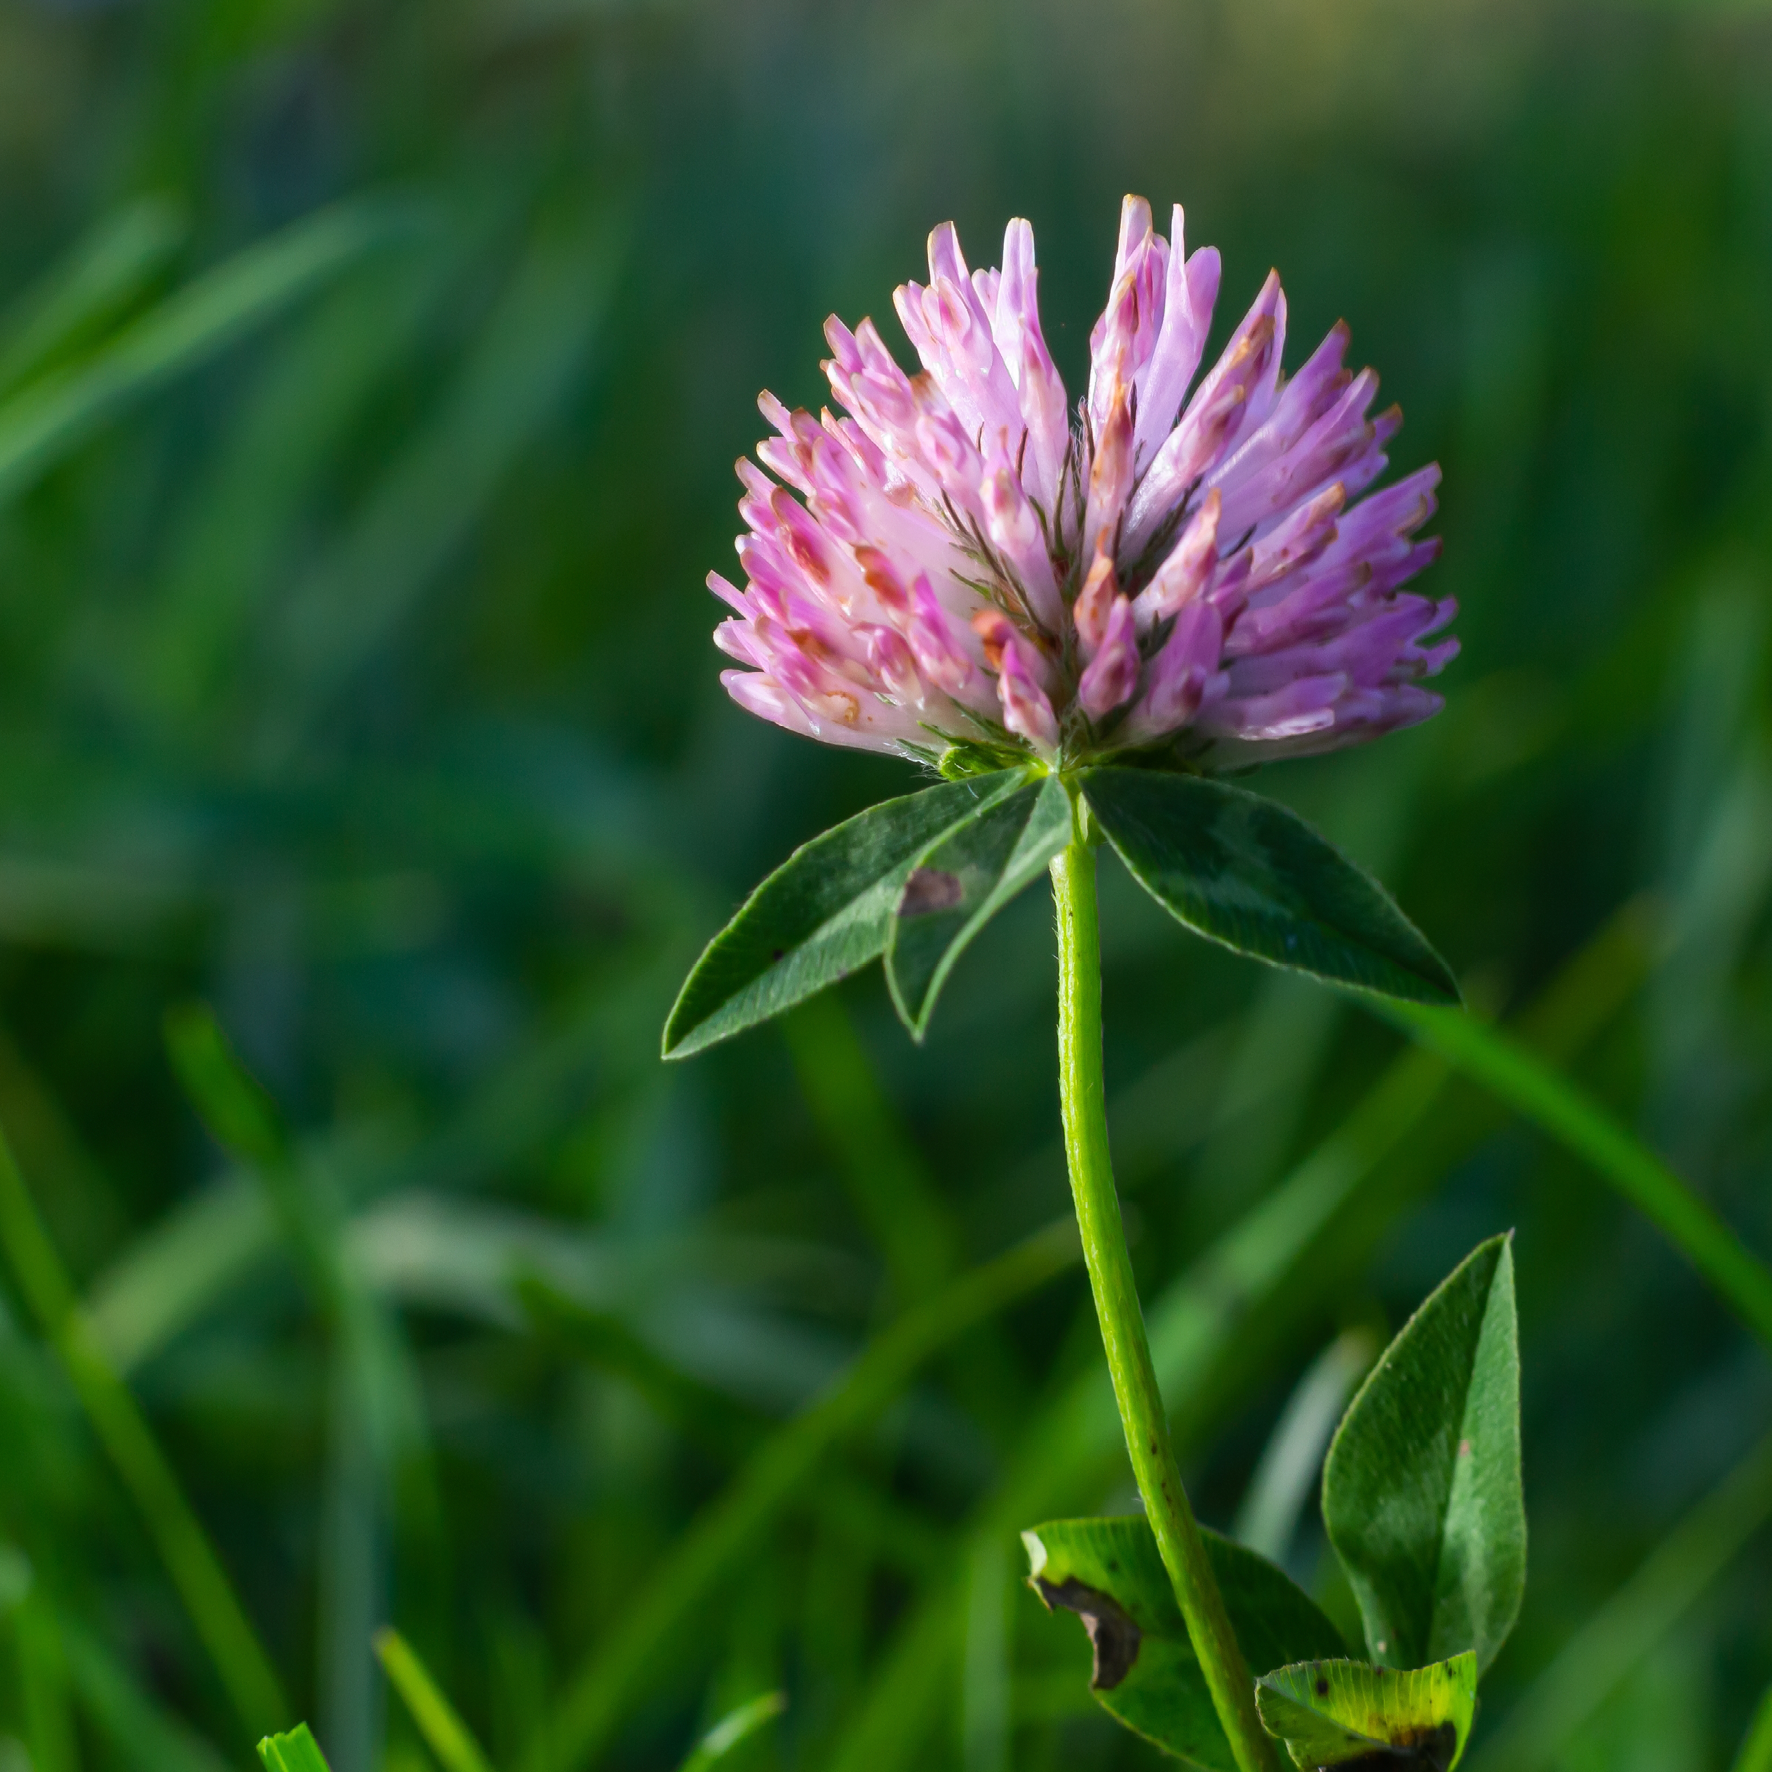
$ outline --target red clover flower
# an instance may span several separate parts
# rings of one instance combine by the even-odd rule
[[[899,1017],[920,1040],[955,961],[996,913],[1046,871],[1055,909],[1060,1117],[1077,1224],[1141,1514],[1052,1521],[1024,1533],[1035,1590],[1089,1620],[1099,1701],[1130,1727],[1182,1758],[1256,1772],[1349,1759],[1453,1767],[1469,1740],[1480,1674],[1512,1629],[1526,1569],[1511,1253],[1507,1236],[1482,1244],[1407,1325],[1351,1403],[1326,1459],[1322,1514],[1360,1612],[1371,1661],[1350,1660],[1339,1630],[1274,1564],[1199,1529],[1178,1466],[1124,1233],[1106,1113],[1098,861],[1110,852],[1178,922],[1225,947],[1397,1005],[1410,1027],[1446,1027],[1460,1000],[1456,976],[1385,891],[1287,807],[1212,775],[1272,758],[1339,748],[1430,717],[1442,703],[1424,684],[1454,655],[1453,606],[1402,589],[1439,551],[1416,535],[1436,510],[1434,465],[1374,492],[1400,414],[1370,416],[1378,378],[1343,366],[1349,335],[1339,323],[1289,381],[1282,373],[1287,304],[1274,274],[1205,375],[1197,376],[1221,274],[1215,250],[1184,254],[1181,209],[1165,242],[1142,199],[1125,199],[1109,304],[1092,332],[1088,389],[1073,409],[1041,334],[1030,224],[1010,222],[1000,268],[969,272],[951,224],[931,235],[929,286],[904,285],[894,301],[923,368],[908,377],[870,323],[829,322],[827,375],[846,417],[761,405],[776,432],[740,467],[744,589],[710,579],[735,612],[716,637],[741,666],[723,679],[739,704],[791,731],[934,762],[945,779],[877,803],[800,846],[751,893],[693,967],[663,1031],[665,1055],[681,1057],[780,1014],[879,957]],[[1166,1633],[1172,1652],[1127,1677],[1143,1631]]]
[[[810,738],[936,760],[952,744],[1064,768],[1128,751],[1167,749],[1184,766],[1210,772],[1346,746],[1428,718],[1443,705],[1422,683],[1457,653],[1456,638],[1433,640],[1456,606],[1399,590],[1438,554],[1438,539],[1413,539],[1436,509],[1437,465],[1370,494],[1402,417],[1395,407],[1368,418],[1379,378],[1343,366],[1349,332],[1339,323],[1291,379],[1281,373],[1287,301],[1273,272],[1214,366],[1194,384],[1221,276],[1215,248],[1184,254],[1181,207],[1165,242],[1144,199],[1126,197],[1108,306],[1092,330],[1089,389],[1073,410],[1040,330],[1032,226],[1010,221],[1000,269],[968,270],[952,223],[929,236],[930,284],[900,286],[894,304],[923,369],[907,376],[872,325],[828,321],[826,374],[846,417],[789,410],[769,393],[759,403],[776,433],[740,464],[743,590],[712,573],[709,586],[737,612],[715,631],[718,645],[744,666],[721,679],[741,707]]]

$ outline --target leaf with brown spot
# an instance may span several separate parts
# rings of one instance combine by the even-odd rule
[[[1284,1666],[1257,1679],[1257,1705],[1265,1728],[1284,1744],[1300,1772],[1361,1772],[1452,1772],[1465,1750],[1476,1708],[1477,1658],[1468,1651],[1451,1660],[1408,1672],[1339,1658]]]
[[[783,1012],[881,955],[919,858],[940,838],[977,817],[1026,782],[1025,771],[1004,771],[995,776],[950,782],[877,805],[806,843],[760,885],[696,962],[666,1023],[663,1056],[681,1058]],[[942,893],[926,881],[912,892],[913,899],[939,899]]]
[[[1054,1521],[1022,1534],[1030,1556],[1030,1582],[1047,1606],[1071,1610],[1081,1618],[1093,1648],[1092,1689],[1104,1709],[1129,1728],[1202,1772],[1235,1772],[1235,1765],[1146,1519],[1135,1517]],[[1345,1643],[1320,1609],[1277,1566],[1238,1544],[1206,1531],[1206,1548],[1240,1642],[1255,1666],[1345,1654]]]
[[[1043,872],[1052,858],[1071,839],[1073,824],[1070,796],[1057,776],[1025,780],[937,837],[917,859],[895,911],[886,944],[885,970],[896,1008],[915,1038],[923,1038],[938,995],[961,953],[999,910]]]

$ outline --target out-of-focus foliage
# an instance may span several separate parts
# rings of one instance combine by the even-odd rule
[[[823,315],[881,315],[943,217],[987,263],[1010,213],[1036,223],[1054,351],[1077,383],[1125,189],[1187,203],[1189,236],[1225,249],[1227,322],[1277,263],[1303,340],[1342,316],[1409,416],[1393,459],[1446,466],[1438,590],[1463,602],[1447,715],[1412,735],[1261,779],[1387,880],[1468,988],[1647,1137],[1762,1252],[1772,1242],[1772,19],[1759,6],[1148,0],[878,6],[696,0],[0,0],[0,1120],[81,1306],[57,1333],[132,1393],[299,1712],[339,1772],[416,1771],[426,1751],[372,1658],[377,1627],[402,1630],[501,1772],[673,1766],[734,1705],[781,1687],[790,1710],[733,1752],[733,1766],[1041,1768],[1155,1763],[1089,1705],[1076,1629],[1019,1587],[1019,1527],[1129,1499],[1083,1282],[1047,1226],[1067,1209],[1056,1124],[1049,913],[1030,892],[959,963],[925,1048],[897,1031],[878,974],[688,1064],[659,1064],[658,1030],[692,954],[793,844],[915,779],[750,722],[719,693],[704,571],[725,564],[757,388],[817,403]],[[1111,1115],[1153,1338],[1203,1517],[1230,1524],[1280,1422],[1285,1459],[1311,1458],[1287,1399],[1343,1332],[1381,1333],[1483,1235],[1516,1228],[1531,1559],[1521,1624],[1486,1683],[1471,1764],[1688,1772],[1726,1765],[1772,1670],[1768,1358],[1648,1227],[1580,1165],[1341,999],[1209,949],[1104,871]],[[11,1255],[0,1350],[0,1759],[41,1772],[248,1766],[254,1732],[205,1643],[200,1578],[84,1413]],[[174,1078],[163,1017],[206,998],[293,1131],[268,1161],[220,1152]],[[1307,1584],[1330,1575],[1314,1504],[1275,1540]],[[871,1345],[861,1365],[785,1438],[781,1426]]]

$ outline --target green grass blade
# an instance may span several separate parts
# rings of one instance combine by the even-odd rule
[[[0,504],[13,496],[121,408],[210,358],[349,266],[389,231],[386,213],[357,203],[324,211],[240,252],[181,289],[125,329],[89,359],[37,381],[0,408]]]
[[[1678,1524],[1616,1593],[1586,1622],[1509,1713],[1504,1724],[1470,1763],[1469,1772],[1539,1772],[1558,1763],[1585,1723],[1595,1715],[1644,1657],[1673,1630],[1684,1614],[1772,1515],[1772,1437],[1766,1438]]]
[[[263,741],[270,755],[287,755],[332,695],[406,617],[480,520],[521,453],[571,390],[598,335],[622,260],[623,221],[611,207],[573,225],[542,225],[431,422],[420,429],[365,502],[354,523],[292,590],[278,646],[277,674],[263,717]]]
[[[561,1130],[583,1108],[586,1090],[609,1090],[654,1061],[645,1041],[683,967],[682,950],[674,948],[645,958],[616,984],[602,983],[585,992],[571,1011],[498,1069],[422,1142],[390,1151],[363,1165],[346,1158],[351,1201],[390,1196],[409,1186],[453,1192],[475,1183]],[[276,1257],[282,1222],[256,1175],[201,1191],[174,1207],[92,1283],[90,1308],[105,1345],[122,1368],[135,1369],[218,1308],[231,1289],[248,1282]]]
[[[953,1277],[961,1265],[961,1230],[936,1180],[881,1081],[840,993],[826,992],[807,1000],[780,1020],[801,1092],[838,1167],[854,1209],[883,1257],[895,1309],[921,1301]],[[1026,1386],[999,1322],[983,1324],[955,1353],[945,1370],[957,1401],[994,1436],[1014,1433]]]
[[[304,560],[335,462],[391,377],[411,360],[451,256],[428,240],[416,250],[375,254],[253,348],[251,370],[221,446],[197,463],[171,523],[151,592],[152,614],[129,670],[135,702],[158,724],[197,746],[223,743],[238,713],[232,694],[254,656],[254,636],[297,561]]]
[[[55,366],[57,360],[91,341],[119,318],[166,265],[187,236],[187,222],[180,205],[163,196],[143,197],[101,220],[75,249],[27,294],[0,342],[0,390],[9,390]]]
[[[1646,1146],[1556,1068],[1496,1028],[1459,1012],[1388,1001],[1366,1006],[1401,1027],[1499,1097],[1589,1165],[1643,1212],[1687,1257],[1712,1289],[1761,1340],[1772,1347],[1772,1272],[1750,1252],[1716,1212]]]
[[[884,1258],[894,1293],[901,1303],[919,1299],[950,1276],[958,1266],[960,1239],[953,1218],[879,1082],[870,1059],[840,998],[828,991],[803,1002],[780,1020],[802,1093],[827,1143],[839,1159],[854,1207]]]
[[[374,1649],[392,1683],[445,1772],[491,1772],[490,1764],[482,1748],[402,1635],[391,1627],[380,1630],[374,1637]]]
[[[1289,1399],[1263,1453],[1239,1509],[1231,1536],[1274,1562],[1283,1563],[1320,1474],[1325,1452],[1349,1398],[1370,1370],[1381,1349],[1378,1337],[1369,1328],[1357,1327],[1343,1332],[1311,1365]]]
[[[422,1403],[398,1325],[369,1293],[357,1267],[343,1257],[346,1218],[320,1176],[304,1171],[276,1102],[242,1062],[207,1005],[193,1004],[173,1009],[164,1027],[173,1066],[191,1101],[218,1143],[259,1179],[332,1342],[332,1367],[320,1565],[323,1724],[344,1765],[366,1764],[373,1752],[375,1702],[372,1669],[363,1647],[386,1608],[379,1586],[381,1515],[403,1460],[420,1482],[409,1497],[432,1526],[436,1515]]]
[[[140,1772],[228,1772],[227,1766],[210,1744],[142,1689],[134,1675],[108,1648],[68,1616],[60,1618],[63,1647],[72,1684],[83,1711],[109,1740],[120,1759]]]
[[[574,1772],[597,1758],[644,1674],[661,1662],[661,1649],[816,1471],[830,1448],[874,1418],[899,1393],[921,1365],[970,1327],[1039,1287],[1079,1258],[1074,1229],[1068,1218],[961,1277],[933,1298],[905,1314],[870,1345],[824,1395],[767,1441],[679,1539],[664,1563],[569,1683],[558,1714],[546,1732],[537,1772]]]
[[[926,1596],[900,1628],[896,1641],[878,1658],[876,1674],[831,1760],[831,1772],[880,1772],[914,1763],[928,1726],[933,1695],[951,1675],[964,1621],[949,1586],[942,1585]]]
[[[278,1220],[261,1186],[237,1176],[216,1183],[178,1204],[143,1231],[88,1287],[86,1309],[95,1336],[118,1372],[125,1376],[155,1355],[276,1250],[279,1236]]]
[[[330,1772],[330,1768],[306,1723],[300,1723],[291,1731],[269,1736],[259,1742],[258,1750],[266,1772]]]
[[[680,1772],[704,1772],[788,1708],[786,1697],[780,1690],[762,1694],[731,1711],[708,1731],[680,1767]]]
[[[1772,1772],[1772,1687],[1769,1687],[1758,1706],[1732,1772]]]
[[[388,1609],[387,1572],[391,1483],[388,1462],[377,1456],[386,1437],[376,1431],[369,1383],[355,1344],[336,1333],[331,1339],[324,1410],[324,1440],[319,1489],[319,1530],[315,1556],[317,1713],[333,1752],[345,1767],[372,1767],[377,1757],[380,1695],[375,1665],[367,1649]]]
[[[5,1139],[0,1133],[0,1239],[27,1302],[60,1359],[101,1444],[143,1516],[174,1585],[241,1721],[253,1735],[281,1721],[287,1711],[278,1680],[213,1548],[131,1393],[117,1376],[78,1303],[71,1282],[47,1234]]]
[[[679,1432],[715,1452],[729,1455],[750,1451],[761,1436],[758,1420],[723,1391],[690,1376],[662,1355],[626,1321],[611,1312],[595,1310],[568,1296],[537,1271],[519,1270],[513,1287],[535,1330],[594,1369],[621,1377]]]
[[[965,1593],[959,1687],[959,1732],[962,1763],[967,1772],[1010,1772],[1013,1712],[1012,1627],[1019,1586],[1010,1545],[999,1539],[974,1538],[967,1547],[963,1584]]]
[[[189,1003],[170,1008],[165,1019],[166,1044],[173,1066],[185,1093],[222,1149],[253,1165],[276,1165],[288,1155],[288,1138],[277,1110],[268,1093],[244,1067],[207,1004]]]
[[[18,1689],[33,1772],[80,1772],[79,1742],[72,1703],[66,1639],[58,1613],[22,1558],[11,1552],[16,1561],[7,1584],[14,1588],[10,1607]]]

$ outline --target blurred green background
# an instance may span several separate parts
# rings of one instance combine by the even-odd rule
[[[791,1708],[739,1752],[756,1768],[1155,1766],[1158,1756],[1091,1709],[1082,1634],[1020,1587],[1020,1525],[1132,1501],[1080,1271],[1039,1252],[963,1279],[1068,1210],[1055,1113],[1050,910],[1031,892],[962,964],[924,1050],[899,1033],[874,973],[788,1023],[669,1070],[654,1055],[675,983],[741,894],[799,840],[915,779],[902,765],[813,747],[741,716],[718,690],[707,569],[731,570],[735,460],[758,436],[757,389],[817,404],[825,313],[881,316],[944,217],[987,264],[1012,213],[1039,232],[1048,336],[1074,389],[1106,283],[1121,193],[1187,204],[1189,240],[1225,251],[1221,339],[1273,263],[1287,278],[1296,360],[1341,315],[1408,415],[1392,461],[1445,465],[1437,591],[1463,604],[1444,717],[1380,746],[1263,779],[1386,879],[1488,1009],[1508,1017],[1659,1148],[1763,1252],[1772,1241],[1772,16],[1759,6],[1147,0],[835,0],[0,0],[0,1120],[82,1306],[69,1316],[8,1197],[0,1344],[0,1761],[7,1772],[244,1768],[260,1725],[309,1715],[339,1772],[427,1763],[368,1646],[384,1621],[408,1633],[504,1772],[669,1767],[730,1704],[780,1686]],[[1111,1107],[1140,1276],[1199,1510],[1328,1583],[1311,1483],[1321,1435],[1361,1358],[1482,1235],[1518,1227],[1532,1564],[1526,1614],[1484,1695],[1491,1772],[1723,1768],[1772,1669],[1772,1485],[1750,1451],[1772,1423],[1768,1357],[1594,1176],[1341,1001],[1191,941],[1118,877],[1104,886]],[[236,1701],[170,1568],[182,1540],[101,1375],[126,1379],[278,1670],[281,1719]],[[289,1117],[295,1145],[267,1169],[223,1156],[174,1080],[162,1018],[203,998]],[[782,1427],[869,1346],[840,1408]],[[43,1324],[88,1376],[84,1408]]]

